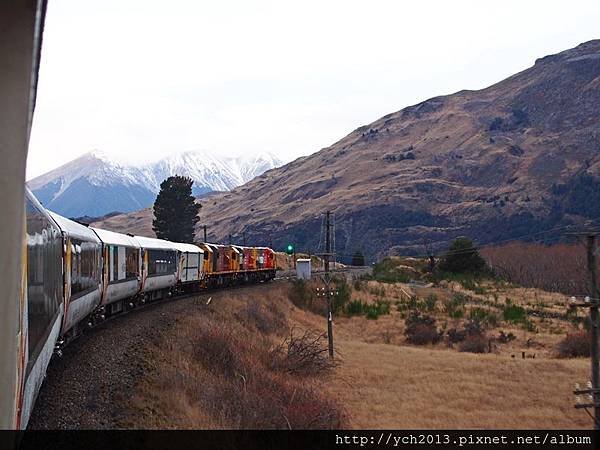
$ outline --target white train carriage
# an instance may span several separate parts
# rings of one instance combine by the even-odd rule
[[[28,189],[26,189],[25,211],[26,215],[26,239],[27,257],[23,259],[23,271],[26,276],[22,292],[23,297],[20,304],[22,305],[19,327],[19,353],[17,370],[16,409],[16,428],[25,427],[45,376],[48,365],[59,337],[63,314],[63,238],[58,226]]]
[[[102,261],[101,257],[102,243],[94,231],[85,226],[54,213],[49,213],[61,229],[63,236],[64,306],[63,324],[61,333],[63,336],[77,333],[76,326],[88,316],[99,306],[101,298],[101,279]]]
[[[146,300],[151,300],[161,298],[172,293],[177,284],[177,274],[178,252],[175,248],[176,244],[168,241],[158,239],[139,236],[133,236],[140,246],[142,251],[141,290]]]
[[[177,278],[178,282],[182,284],[197,283],[203,279],[203,273],[204,251],[195,245],[184,243],[172,243],[178,252],[178,267]]]
[[[121,312],[125,306],[125,300],[132,298],[140,292],[142,277],[142,250],[138,241],[131,236],[106,230],[90,227],[102,241],[103,266],[102,273],[102,307],[101,311],[110,314]]]

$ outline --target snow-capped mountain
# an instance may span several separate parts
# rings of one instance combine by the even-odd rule
[[[92,216],[100,216],[114,211],[127,212],[138,210],[152,205],[160,188],[160,183],[169,176],[176,175],[188,176],[194,180],[193,194],[198,196],[211,191],[228,191],[246,182],[272,168],[280,166],[284,163],[273,155],[268,153],[247,157],[229,158],[221,158],[204,151],[192,151],[173,154],[156,162],[141,165],[123,164],[115,161],[102,152],[92,151],[60,167],[29,181],[28,186],[46,208],[69,217]]]

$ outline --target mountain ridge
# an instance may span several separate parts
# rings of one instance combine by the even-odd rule
[[[424,254],[426,246],[434,251],[442,250],[454,236],[467,235],[482,243],[492,242],[600,219],[600,40],[594,40],[556,54],[537,59],[533,66],[481,90],[464,90],[448,95],[434,97],[386,115],[353,131],[330,146],[270,171],[227,193],[209,195],[204,199],[201,222],[209,222],[216,240],[225,241],[230,234],[252,236],[255,244],[273,242],[277,247],[293,241],[302,250],[317,250],[323,211],[332,210],[336,216],[337,253],[350,254],[360,249],[373,258],[388,253]],[[151,211],[145,210],[106,220],[100,225],[119,230],[136,228],[136,232],[150,233]]]
[[[206,151],[190,151],[174,153],[157,161],[138,165],[120,163],[102,152],[96,150],[85,154],[47,173],[28,181],[29,187],[45,206],[61,214],[71,216],[100,216],[113,211],[129,212],[144,208],[152,204],[160,188],[160,183],[169,176],[177,174],[191,177],[194,181],[193,194],[200,195],[215,191],[228,191],[246,182],[270,168],[281,165],[282,161],[272,154],[266,153],[244,157],[230,157],[220,158]]]

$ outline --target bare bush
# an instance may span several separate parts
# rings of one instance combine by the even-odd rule
[[[316,314],[325,314],[326,310],[326,304],[323,297],[316,297],[316,290],[317,286],[313,281],[294,280],[289,283],[288,296],[289,300],[298,308],[310,311]]]
[[[448,341],[451,344],[458,343],[463,341],[466,339],[467,335],[466,331],[455,328],[452,328],[447,331]]]
[[[437,329],[435,318],[427,315],[421,315],[417,310],[416,312],[412,312],[406,320],[406,325],[405,334],[408,342],[416,345],[435,344],[440,340],[441,336]]]
[[[565,244],[545,245],[529,243],[512,243],[506,245],[482,249],[481,254],[495,273],[510,282],[526,287],[533,287],[555,292],[560,292],[571,295],[588,293],[588,287],[586,271],[586,256],[584,246],[575,244]]]
[[[291,370],[279,370],[272,365],[273,353],[269,351],[269,341],[252,334],[242,327],[222,323],[206,322],[197,331],[197,338],[194,344],[194,361],[208,370],[215,378],[209,389],[206,382],[194,390],[197,402],[223,420],[226,425],[236,428],[285,428],[289,429],[308,428],[336,428],[342,425],[344,416],[337,404],[315,388],[312,382],[303,382],[301,378],[291,377],[303,369],[306,376],[328,365],[327,356],[310,358],[309,362],[301,363],[302,355],[311,354],[309,350],[321,347],[310,339],[310,334],[306,333],[299,339],[293,339],[287,367]]]
[[[488,346],[488,339],[483,335],[470,335],[463,341],[459,345],[459,352],[482,353],[486,353]]]
[[[558,355],[565,358],[580,357],[590,357],[590,333],[584,330],[580,330],[573,333],[569,333],[558,345]]]
[[[516,336],[511,332],[509,332],[505,333],[505,332],[501,330],[497,339],[499,343],[505,344],[516,339]]]
[[[325,333],[318,333],[312,330],[306,330],[302,335],[295,335],[293,329],[289,336],[278,346],[272,352],[272,368],[276,370],[283,370],[289,373],[299,375],[323,375],[331,371],[335,366],[335,360],[329,358],[327,342],[327,337]]]

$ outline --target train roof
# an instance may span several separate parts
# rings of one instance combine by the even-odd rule
[[[99,243],[101,242],[95,232],[88,227],[66,218],[58,214],[51,211],[48,211],[51,216],[63,232],[72,237],[88,241]]]
[[[187,243],[179,243],[174,242],[170,243],[173,244],[177,250],[181,252],[194,253],[204,253],[204,250],[203,250],[199,247],[195,245]]]
[[[154,238],[150,238],[136,235],[134,238],[140,245],[143,249],[158,249],[171,250],[176,251],[176,244],[170,241],[163,240]]]
[[[117,245],[131,247],[140,248],[140,245],[138,241],[132,237],[128,235],[98,228],[90,227],[98,236],[104,244]]]
[[[203,242],[205,243],[201,243],[201,244],[206,246],[213,251],[218,249],[219,248],[225,247],[225,245],[221,244],[207,243]]]

